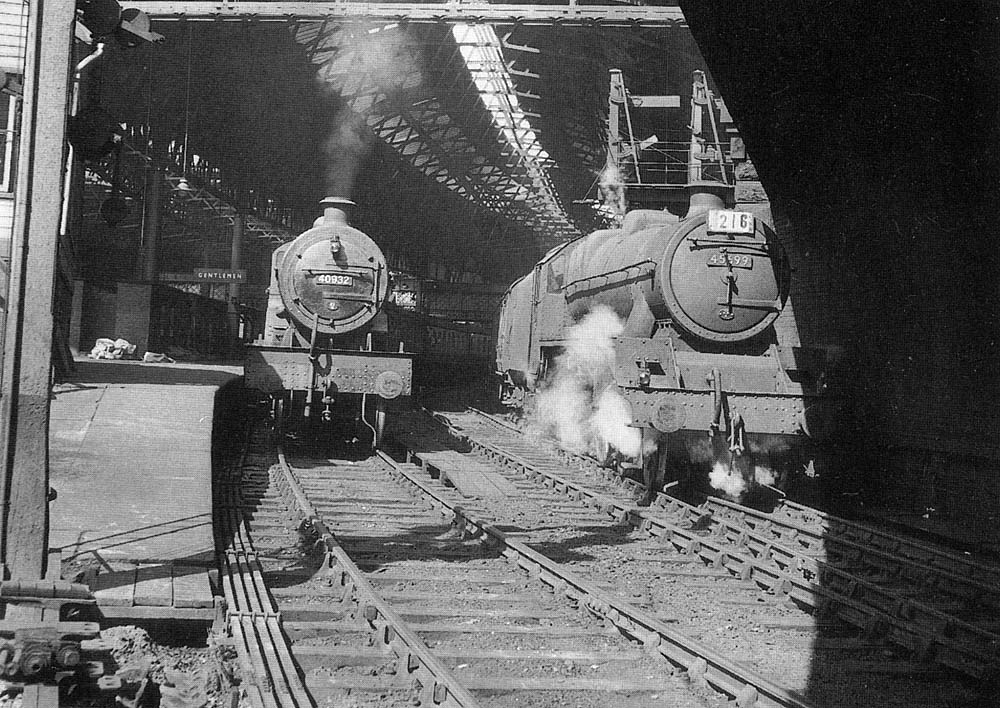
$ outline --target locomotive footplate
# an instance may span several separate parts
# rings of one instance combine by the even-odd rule
[[[314,352],[315,362],[310,360],[309,351],[299,348],[273,346],[249,345],[246,349],[244,375],[246,387],[268,393],[286,390],[309,390],[315,387],[340,393],[359,394],[377,394],[387,399],[411,395],[412,369],[413,354],[319,348]]]

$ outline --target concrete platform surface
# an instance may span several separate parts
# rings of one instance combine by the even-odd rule
[[[240,366],[177,363],[151,364],[129,361],[95,361],[80,359],[70,381],[56,385],[51,405],[50,434],[51,485],[59,496],[50,504],[51,528],[50,546],[61,548],[63,560],[110,569],[126,564],[214,565],[212,521],[211,440],[215,394],[221,386],[243,374]]]

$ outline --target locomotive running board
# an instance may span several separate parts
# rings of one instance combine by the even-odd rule
[[[308,349],[276,346],[248,345],[246,349],[244,368],[245,385],[249,388],[269,393],[285,390],[309,390],[313,385],[315,378],[324,378],[340,393],[377,393],[376,379],[381,373],[389,371],[397,373],[405,384],[400,395],[408,396],[411,392],[413,354],[405,353],[317,348],[314,353],[316,364],[310,362]]]

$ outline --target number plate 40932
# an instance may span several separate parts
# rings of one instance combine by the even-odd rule
[[[333,274],[325,273],[327,274],[318,274],[316,277],[316,283],[319,285],[330,285],[351,286],[353,282],[351,275]]]

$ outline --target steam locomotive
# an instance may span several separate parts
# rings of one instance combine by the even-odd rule
[[[689,184],[689,208],[683,219],[666,211],[639,209],[625,215],[621,228],[601,230],[553,249],[505,294],[500,317],[496,360],[503,403],[521,409],[538,407],[538,397],[557,389],[556,378],[574,363],[564,361],[568,349],[581,346],[591,356],[606,345],[608,354],[602,373],[584,375],[576,363],[575,375],[592,409],[599,409],[602,390],[615,393],[628,433],[639,439],[633,450],[651,495],[665,480],[667,470],[673,470],[674,484],[686,484],[696,478],[735,497],[760,485],[774,485],[793,468],[812,474],[817,441],[831,428],[836,409],[826,388],[827,364],[824,351],[784,345],[774,329],[789,297],[791,267],[773,229],[752,213],[726,207],[733,188],[707,182]],[[573,344],[580,324],[597,312],[612,312],[618,322],[603,345],[595,341]],[[573,407],[564,400],[555,402],[558,409]]]
[[[347,223],[347,210],[354,205],[350,201],[331,197],[323,200],[324,213],[308,230],[273,252],[267,311],[262,336],[247,347],[244,366],[246,387],[269,394],[276,426],[283,429],[292,423],[305,427],[343,425],[354,425],[356,435],[370,437],[373,447],[380,441],[386,420],[388,401],[411,394],[412,355],[399,350],[388,351],[384,308],[390,289],[390,275],[384,255],[372,238]]]

